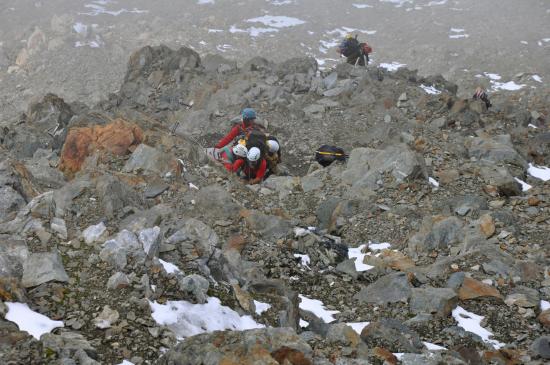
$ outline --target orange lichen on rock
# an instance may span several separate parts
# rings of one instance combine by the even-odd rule
[[[102,151],[106,151],[112,154],[120,156],[130,153],[133,149],[143,141],[143,132],[139,126],[121,119],[117,119],[106,125],[96,125],[88,127],[73,128],[69,130],[61,154],[59,169],[67,174],[73,174],[79,171],[87,157],[97,150]]]

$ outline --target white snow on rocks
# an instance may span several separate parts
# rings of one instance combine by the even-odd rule
[[[159,261],[162,265],[167,274],[169,274],[181,272],[181,271],[176,265],[169,262],[167,262],[161,259],[159,259]]]
[[[80,15],[97,16],[101,14],[116,16],[118,16],[124,13],[137,13],[135,14],[143,13],[147,13],[149,10],[142,10],[135,8],[129,10],[124,8],[116,10],[107,10],[106,5],[115,3],[115,1],[109,0],[97,0],[83,6],[91,11],[87,12],[79,13]]]
[[[489,331],[482,327],[480,324],[484,317],[475,314],[467,311],[463,308],[458,305],[452,312],[453,318],[458,322],[458,326],[469,332],[471,332],[481,337],[483,341],[491,345],[497,350],[506,345],[496,340],[490,339],[493,334]]]
[[[521,89],[526,86],[523,84],[518,84],[513,81],[510,81],[505,83],[501,82],[491,81],[493,91],[494,90],[499,90],[516,91]]]
[[[305,254],[294,254],[293,256],[296,258],[300,258],[301,262],[301,265],[306,267],[309,268],[309,265],[311,262],[309,255]]]
[[[550,168],[544,166],[538,167],[530,163],[527,172],[532,176],[539,179],[546,181],[550,180]]]
[[[355,267],[356,271],[360,272],[369,270],[373,268],[374,268],[374,266],[368,265],[363,263],[364,257],[369,254],[367,253],[362,253],[363,249],[368,245],[363,244],[356,248],[349,248],[348,251],[348,258],[351,259],[355,258]]]
[[[215,4],[215,0],[198,0],[197,3],[198,5]]]
[[[372,8],[373,6],[366,4],[359,4],[355,3],[351,5],[354,7],[360,9],[368,8]]]
[[[358,334],[360,335],[363,329],[371,323],[369,322],[348,322],[350,323],[345,323],[349,326]]]
[[[265,15],[261,17],[252,18],[245,21],[251,23],[261,23],[268,27],[281,28],[297,26],[305,23],[305,21],[296,18],[285,16],[279,16]]]
[[[213,297],[209,297],[206,304],[195,304],[185,301],[169,301],[165,304],[161,304],[156,302],[149,302],[152,312],[152,316],[158,325],[166,326],[172,330],[179,338],[184,338],[202,333],[223,330],[228,330],[239,331],[258,328],[264,328],[265,326],[259,323],[255,322],[251,316],[241,316],[235,311],[228,307],[221,305],[220,299]]]
[[[440,351],[447,350],[447,348],[441,346],[428,342],[423,341],[423,343],[427,350],[434,351]]]
[[[432,177],[429,177],[428,179],[429,183],[435,187],[439,187],[439,182]]]
[[[521,184],[523,193],[524,192],[527,191],[532,188],[532,186],[523,181],[518,178],[515,177],[515,180],[519,183]]]
[[[435,95],[441,94],[441,91],[430,85],[431,86],[429,86],[422,84],[421,83],[420,88],[422,88],[426,93],[430,94]]]
[[[406,64],[404,64],[396,62],[393,62],[389,63],[380,63],[378,67],[383,68],[391,72],[396,71],[400,68],[406,66]]]
[[[336,319],[332,315],[340,312],[339,311],[327,310],[322,301],[308,298],[300,294],[299,297],[301,301],[299,305],[299,309],[305,310],[311,312],[326,323],[330,323]]]
[[[549,309],[550,309],[550,302],[543,300],[540,301],[540,305],[541,311],[543,311]]]
[[[275,33],[279,32],[279,30],[274,28],[265,28],[251,27],[244,29],[239,28],[234,25],[232,25],[229,30],[230,33],[247,33],[252,37],[257,37],[263,34],[270,33]]]
[[[375,243],[371,244],[369,241],[368,247],[371,251],[382,250],[387,249],[391,247],[391,244],[386,242],[382,243]]]
[[[73,30],[77,33],[82,35],[86,35],[87,33],[88,26],[82,23],[78,22],[73,25]]]
[[[468,34],[464,33],[465,31],[465,29],[459,28],[451,28],[449,33],[449,38],[452,39],[468,38],[469,36]]]
[[[267,303],[265,303],[258,301],[254,300],[255,310],[256,308],[256,314],[260,315],[271,308],[271,305]]]
[[[55,321],[41,314],[30,309],[26,303],[12,302],[5,302],[5,305],[8,307],[8,311],[5,317],[6,320],[16,323],[21,331],[26,331],[36,339],[39,340],[41,336],[46,333],[50,333],[54,329],[60,327],[64,327],[64,323],[61,321]]]
[[[541,83],[543,82],[541,76],[534,74],[536,75],[533,75],[531,76],[534,81]]]

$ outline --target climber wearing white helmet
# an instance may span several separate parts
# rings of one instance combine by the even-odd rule
[[[269,136],[267,141],[268,149],[268,154],[267,152],[266,157],[268,172],[268,176],[271,174],[278,174],[279,172],[277,166],[281,161],[281,150],[279,142],[274,136]]]
[[[221,161],[226,169],[231,172],[233,171],[233,167],[237,161],[241,160],[246,159],[248,152],[247,147],[241,144],[237,144],[231,148],[228,146],[223,147],[219,154],[219,161]]]
[[[238,159],[233,166],[233,172],[239,173],[243,179],[247,180],[249,184],[256,184],[261,182],[264,178],[266,174],[267,166],[266,159],[262,158],[260,149],[256,147],[251,147],[248,151],[247,157],[245,162],[245,159]]]

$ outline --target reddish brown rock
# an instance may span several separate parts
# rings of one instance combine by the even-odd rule
[[[106,125],[97,125],[89,127],[76,128],[70,129],[64,144],[61,154],[59,169],[69,175],[73,174],[79,171],[87,157],[97,151],[105,151],[118,156],[124,155],[129,153],[138,145],[143,141],[143,131],[136,125],[121,119],[117,119]]]
[[[480,229],[482,233],[486,238],[490,238],[495,232],[496,228],[493,220],[491,216],[487,214],[484,215],[479,218]]]
[[[459,298],[461,300],[467,300],[474,299],[482,297],[493,297],[501,299],[503,298],[497,289],[489,285],[483,283],[472,278],[466,277],[463,282],[458,292]]]

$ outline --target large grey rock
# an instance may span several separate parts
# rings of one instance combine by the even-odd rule
[[[124,288],[129,286],[130,282],[128,278],[125,274],[121,272],[118,272],[114,274],[108,279],[107,288],[113,290]]]
[[[462,239],[463,235],[462,229],[464,225],[463,221],[455,217],[447,217],[434,223],[431,219],[425,221],[420,231],[409,239],[408,246],[409,252],[414,256],[428,253],[433,250],[443,249],[458,243]]]
[[[208,280],[203,277],[199,275],[194,274],[184,277],[178,277],[179,287],[181,291],[187,294],[192,294],[195,299],[197,303],[201,304],[206,303],[207,299],[207,293],[209,288],[209,284]]]
[[[346,346],[356,346],[360,341],[359,335],[354,331],[351,327],[344,323],[337,323],[329,326],[328,330],[326,334],[326,341],[330,343],[336,344],[340,344]]]
[[[415,314],[426,313],[434,313],[440,316],[445,317],[449,315],[456,305],[458,301],[457,293],[453,290],[448,288],[437,288],[428,287],[424,288],[413,288],[409,306],[411,312]]]
[[[281,63],[276,66],[276,72],[278,77],[283,78],[288,75],[299,74],[306,74],[311,76],[315,75],[318,68],[318,65],[314,57],[299,57],[289,59]]]
[[[3,222],[13,218],[17,212],[20,208],[26,205],[26,203],[22,196],[10,186],[2,186],[0,189],[0,222]]]
[[[23,272],[22,283],[25,288],[33,287],[50,281],[55,281],[68,282],[69,278],[64,269],[60,255],[56,252],[52,252],[48,253],[32,253],[23,265]]]
[[[66,224],[64,220],[60,218],[54,217],[53,217],[50,222],[50,227],[52,231],[56,233],[59,237],[60,238],[65,240],[68,238],[68,234]]]
[[[233,61],[226,59],[222,56],[218,54],[207,54],[202,59],[202,65],[207,72],[212,72],[221,74],[226,73],[237,70],[237,65],[236,61]]]
[[[208,226],[202,222],[193,218],[191,218],[186,220],[181,228],[164,241],[166,244],[176,245],[179,252],[184,256],[185,260],[194,260],[198,258],[208,258],[219,244],[219,239],[216,233]]]
[[[383,276],[368,286],[361,289],[361,291],[353,297],[361,302],[372,303],[380,305],[385,305],[386,303],[405,302],[410,298],[412,292],[411,289],[412,287],[407,278],[407,274],[403,273],[394,273]]]
[[[48,333],[41,336],[40,340],[42,343],[44,348],[53,351],[58,354],[67,353],[70,355],[79,350],[85,351],[90,356],[95,357],[97,352],[91,344],[86,339],[82,334],[65,330],[59,330],[58,334]]]
[[[426,168],[424,160],[420,155],[413,151],[406,144],[399,144],[390,146],[383,150],[377,150],[369,148],[359,148],[352,150],[348,161],[346,170],[342,174],[343,181],[353,186],[360,186],[375,189],[378,187],[378,182],[381,178],[382,174],[389,173],[399,182],[414,179],[422,176],[427,179]]]
[[[265,238],[274,238],[276,239],[284,237],[289,234],[292,227],[289,221],[283,219],[277,216],[269,215],[264,214],[258,211],[253,210],[249,211],[245,218],[250,228]]]
[[[531,346],[531,350],[534,354],[536,356],[545,359],[550,359],[550,336],[541,336],[534,341]]]
[[[521,195],[522,191],[521,183],[518,183],[506,167],[500,166],[494,164],[480,163],[480,172],[482,177],[487,184],[495,186],[498,190],[499,194],[505,196],[514,196]]]
[[[393,319],[384,319],[384,318],[376,322],[372,322],[364,328],[361,334],[361,338],[370,347],[380,346],[392,352],[396,352],[419,353],[423,349],[423,345],[417,333],[411,330],[406,326],[397,320]]]
[[[161,240],[160,231],[160,227],[156,226],[152,228],[147,228],[140,231],[138,237],[140,242],[147,257],[151,258],[157,256],[158,256],[160,245]]]
[[[139,195],[130,187],[117,178],[107,175],[105,175],[98,180],[96,188],[102,204],[103,206],[104,214],[108,217],[114,217],[124,210],[122,209],[129,206],[140,207],[143,203]]]
[[[91,244],[98,241],[103,235],[106,231],[106,227],[104,223],[102,222],[101,222],[97,224],[90,226],[83,231],[82,233],[82,237],[83,237],[86,244]]]
[[[9,277],[11,276],[20,278],[23,274],[23,265],[29,255],[29,251],[26,242],[23,240],[14,239],[9,236],[0,235],[0,277]]]
[[[200,211],[216,218],[225,219],[231,219],[235,218],[237,212],[241,209],[233,200],[228,192],[220,185],[212,185],[199,189],[201,190],[197,193],[196,202],[196,208]]]
[[[127,230],[122,230],[113,238],[105,242],[99,256],[103,260],[118,270],[122,270],[127,264],[127,256],[129,255],[137,257],[141,256],[143,252],[143,244],[139,242],[139,241],[135,234]]]
[[[527,168],[527,162],[513,147],[510,135],[500,135],[492,138],[482,137],[474,137],[466,143],[470,157],[474,157],[480,160],[486,160],[498,163],[507,163],[524,169]]]
[[[195,364],[213,365],[222,363],[222,359],[226,359],[235,364],[282,364],[286,363],[301,364],[312,364],[311,360],[312,350],[308,344],[290,328],[278,328],[270,327],[270,328],[241,331],[221,331],[193,336],[177,344],[158,360],[158,365],[181,365],[188,364],[191,358]]]
[[[134,151],[125,165],[122,170],[125,172],[141,173],[147,175],[155,174],[159,175],[163,175],[171,170],[170,160],[167,154],[145,144],[140,144]]]
[[[114,324],[119,320],[119,314],[117,310],[111,309],[108,305],[104,305],[102,312],[94,319],[94,324],[97,328],[104,329],[110,328]]]
[[[290,176],[271,176],[262,184],[266,187],[272,190],[275,190],[279,195],[279,199],[283,199],[290,195],[299,184],[299,180],[297,178]]]

